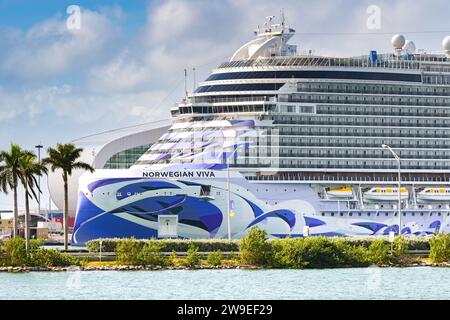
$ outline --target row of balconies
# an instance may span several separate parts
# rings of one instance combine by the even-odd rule
[[[278,143],[279,146],[294,147],[339,147],[348,148],[352,147],[361,148],[381,148],[381,143],[368,143],[368,141],[361,141],[361,143],[332,143],[328,141],[321,143],[317,143],[283,142]],[[425,149],[450,149],[450,144],[436,145],[425,145],[419,144],[421,145],[413,144],[415,145],[405,144],[388,143],[393,148],[411,148],[418,149],[416,148]]]
[[[450,96],[450,90],[441,90],[438,92],[433,92],[410,90],[405,90],[404,88],[401,92],[394,87],[385,86],[377,88],[357,89],[341,87],[337,88],[309,88],[303,85],[299,85],[298,88],[299,92],[303,93],[335,93],[366,94],[371,94],[390,95],[394,94],[397,95],[401,95],[406,97],[411,96]],[[380,89],[384,87],[384,90]]]
[[[432,109],[425,109],[426,112],[405,112],[377,111],[369,110],[371,111],[359,110],[329,110],[325,109],[321,110],[319,106],[317,108],[316,114],[327,115],[347,115],[352,116],[356,115],[373,116],[380,116],[384,117],[389,116],[399,116],[403,117],[407,116],[418,117],[430,117],[434,118],[439,117],[450,117],[450,110],[442,110],[445,112],[429,112]]]
[[[325,119],[322,121],[296,120],[275,120],[273,124],[306,125],[320,125],[327,126],[331,125],[340,126],[362,126],[366,127],[368,126],[385,127],[388,129],[391,127],[409,127],[416,128],[414,127],[423,128],[450,128],[450,121],[439,123],[423,124],[425,123],[416,123],[415,121],[407,123],[403,122],[404,123],[396,122],[391,122],[387,123],[387,119],[384,123],[378,123],[369,118],[369,120],[365,122],[361,119],[357,119],[361,121],[350,121],[343,118],[342,121],[329,121]]]
[[[384,155],[380,150],[380,154],[346,154],[348,155],[340,154],[334,154],[312,153],[302,153],[280,152],[279,155],[280,157],[313,158],[353,158],[376,159],[386,159],[386,155]],[[450,155],[406,155],[400,154],[402,159],[423,159],[434,160],[432,159],[441,160],[439,159],[446,160],[450,160]]]
[[[325,96],[314,96],[310,98],[300,97],[289,97],[289,99],[283,99],[279,98],[279,102],[288,102],[311,103],[337,103],[342,104],[349,103],[363,105],[397,105],[420,106],[430,106],[434,107],[441,106],[450,106],[450,100],[443,101],[439,102],[432,102],[419,100],[405,101],[400,101],[397,99],[394,100],[392,99],[383,100],[379,99],[365,99],[367,100],[359,99],[325,99]]]
[[[365,177],[355,176],[310,176],[290,174],[281,176],[275,175],[251,176],[246,176],[246,180],[259,181],[358,181],[377,182],[396,181],[396,179],[389,179],[388,177],[380,176],[371,177],[369,176]],[[450,177],[416,177],[414,176],[410,178],[402,177],[402,182],[450,182]]]
[[[438,138],[450,138],[450,134],[437,134],[433,133],[427,134],[416,134],[394,133],[389,133],[379,132],[375,133],[361,132],[358,131],[354,132],[341,133],[333,132],[320,132],[316,131],[306,132],[296,132],[298,131],[286,132],[280,131],[278,135],[286,136],[290,135],[303,136],[309,136],[313,135],[322,136],[328,136],[335,137],[333,136],[346,137],[358,136],[361,137],[384,137],[395,138],[399,137],[416,138],[427,138],[431,139]]]

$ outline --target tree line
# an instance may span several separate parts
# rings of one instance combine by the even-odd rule
[[[39,161],[35,153],[32,151],[24,149],[17,144],[11,143],[9,150],[0,151],[0,192],[7,194],[12,191],[13,201],[13,223],[12,238],[19,237],[18,194],[18,189],[21,185],[25,191],[25,215],[24,219],[25,229],[26,250],[30,251],[30,199],[38,200],[38,194],[42,192],[37,180],[39,176],[47,175],[50,169],[53,173],[57,170],[61,170],[64,187],[64,204],[63,213],[64,247],[66,251],[68,247],[68,180],[74,170],[80,169],[93,172],[94,168],[90,165],[79,160],[83,149],[79,148],[72,144],[57,144],[55,148],[51,147],[47,149],[47,156]]]

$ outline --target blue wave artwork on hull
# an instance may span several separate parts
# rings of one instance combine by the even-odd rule
[[[316,208],[323,205],[321,200],[311,188],[303,186],[299,194],[285,192],[292,186],[285,184],[270,184],[253,186],[241,175],[236,173],[229,182],[227,176],[228,166],[197,163],[192,163],[181,166],[168,164],[167,169],[170,174],[153,172],[147,169],[145,177],[102,178],[94,181],[90,178],[80,184],[79,200],[73,236],[73,244],[83,244],[87,241],[102,237],[134,237],[140,239],[158,237],[158,230],[161,216],[177,216],[177,234],[179,238],[227,238],[229,226],[234,239],[242,237],[254,226],[265,229],[271,237],[303,237],[304,227],[309,227],[309,235],[314,236],[386,236],[392,231],[397,235],[399,230],[394,210],[387,210],[380,213],[372,209],[364,215],[364,211],[356,211],[354,215],[349,211],[339,212],[331,207],[337,203],[329,200],[327,210],[322,212]],[[428,235],[440,230],[444,225],[442,215],[426,223],[417,224],[414,219],[405,218],[403,222],[402,234],[410,236]],[[228,227],[228,181],[232,200],[232,210],[233,214]],[[277,201],[270,202],[270,197],[276,197]],[[343,218],[344,214],[352,218]]]

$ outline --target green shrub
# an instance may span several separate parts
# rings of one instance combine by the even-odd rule
[[[169,265],[175,266],[179,264],[179,259],[177,255],[177,252],[174,250],[173,249],[170,255],[169,260],[169,262],[168,260]]]
[[[219,266],[221,265],[224,258],[224,257],[223,253],[219,250],[217,250],[217,251],[209,253],[208,257],[207,258],[206,263],[211,266]]]
[[[273,267],[282,268],[300,269],[309,268],[321,268],[347,266],[363,266],[368,265],[366,252],[367,250],[362,246],[357,246],[351,245],[342,240],[323,237],[310,237],[303,238],[276,240],[272,243],[272,258],[271,263]]]
[[[153,242],[145,245],[141,250],[139,256],[139,263],[143,265],[156,266],[165,266],[169,264],[169,262],[167,258],[166,259],[162,253],[161,254],[162,245],[155,242]]]
[[[387,264],[391,262],[393,257],[392,256],[390,252],[390,245],[383,239],[375,239],[370,245],[368,249],[368,259],[371,263],[379,265],[383,265]]]
[[[304,249],[304,243],[303,239],[295,239],[287,238],[285,239],[277,239],[271,243],[272,247],[272,253],[270,263],[273,267],[280,268],[303,269],[309,266],[309,262],[305,260],[303,255]]]
[[[409,244],[405,237],[401,236],[395,238],[392,244],[392,254],[394,258],[398,260],[404,258],[408,256],[408,252]]]
[[[52,250],[45,249],[41,248],[37,248],[31,253],[30,264],[35,266],[46,267],[62,267],[76,265],[80,265],[80,261],[78,259],[63,253],[61,251],[52,249]]]
[[[6,254],[3,249],[4,242],[0,241],[0,267],[6,266],[7,263]]]
[[[319,236],[321,237],[310,237],[303,239],[305,248],[304,259],[309,262],[309,267],[314,268],[335,267],[346,264],[346,258],[344,252],[340,251],[337,245],[332,239],[325,237]]]
[[[257,227],[253,227],[244,238],[240,240],[239,247],[241,261],[246,264],[257,265],[267,265],[270,261],[271,257],[271,246],[268,240],[268,236],[266,231],[262,230]]]
[[[177,252],[187,252],[187,251],[191,245],[195,245],[200,252],[212,252],[220,249],[223,252],[238,252],[239,250],[238,244],[239,244],[238,240],[227,241],[229,240],[215,239],[192,240],[184,239],[165,239],[159,240],[155,239],[147,240],[137,240],[142,247],[148,243],[156,242],[162,245],[162,251],[167,252],[171,252],[174,250]],[[99,252],[100,245],[100,241],[102,241],[102,252],[116,252],[117,245],[122,242],[128,239],[97,239],[87,242],[86,246],[88,251],[93,252]]]
[[[116,259],[119,264],[132,265],[140,265],[140,253],[142,248],[142,244],[138,242],[135,238],[130,238],[128,239],[124,239],[123,241],[119,242],[116,248]]]
[[[341,262],[343,266],[354,267],[361,267],[368,266],[371,264],[368,257],[368,249],[363,245],[357,245],[342,239],[335,240],[336,249],[341,252],[342,252],[343,256],[343,260]]]
[[[431,261],[435,263],[446,262],[450,260],[450,234],[443,234],[441,233],[434,236],[430,239],[430,253],[429,257]]]
[[[230,252],[228,255],[228,260],[235,261],[241,260],[240,259],[240,257],[238,252]]]
[[[25,240],[20,237],[16,237],[6,242],[3,246],[5,264],[9,266],[23,266],[28,264],[29,260],[28,253],[27,255]]]
[[[196,246],[192,245],[188,250],[185,258],[183,261],[183,265],[187,267],[192,268],[199,266],[201,263],[201,257],[199,253],[198,254],[198,249]]]

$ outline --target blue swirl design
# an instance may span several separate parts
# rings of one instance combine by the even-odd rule
[[[308,226],[312,228],[315,227],[327,224],[325,222],[319,219],[314,218],[304,216],[306,226]]]
[[[90,221],[87,221],[77,226],[74,231],[71,241],[77,245],[82,245],[91,240],[102,238],[127,238],[134,237],[138,239],[149,239],[157,236],[157,230],[137,224],[111,214],[104,213],[100,214]]]
[[[122,200],[131,196],[135,194],[139,194],[148,191],[153,191],[161,189],[181,189],[174,184],[168,182],[158,181],[153,181],[149,180],[151,181],[146,181],[127,185],[119,189],[116,194],[116,200]]]
[[[114,178],[110,179],[105,179],[96,181],[88,185],[88,190],[92,193],[95,189],[108,185],[116,183],[129,181],[142,180],[142,178]]]
[[[122,213],[126,213],[136,217],[150,221],[157,222],[159,215],[178,215],[178,222],[182,224],[188,225],[199,228],[208,232],[212,238],[215,236],[221,225],[223,220],[223,215],[219,208],[209,202],[199,198],[184,195],[151,197],[121,206],[109,212],[105,212],[90,201],[84,194],[80,193],[80,204],[74,230],[74,238],[77,244],[81,244],[93,239],[105,237],[125,237],[148,238],[157,236],[157,231],[115,216],[115,214]],[[135,234],[132,227],[132,226],[135,226]]]
[[[375,234],[381,229],[387,226],[388,225],[380,223],[372,222],[355,222],[357,223],[352,223],[352,225],[363,227],[373,232],[373,234]]]
[[[101,214],[105,212],[103,210],[99,208],[88,199],[83,192],[79,192],[79,206],[80,210],[76,216],[74,227],[75,230],[79,228],[84,222]]]
[[[254,214],[255,218],[263,214],[265,212],[262,209],[251,201],[243,197],[239,197],[241,198],[249,204]]]
[[[397,235],[399,231],[399,226],[398,225],[394,225],[390,226],[383,230],[383,235],[389,235],[391,231],[392,232]],[[405,230],[403,228],[402,232],[403,234]]]
[[[270,217],[280,218],[288,224],[291,230],[292,230],[295,224],[296,220],[295,215],[292,211],[284,209],[278,209],[280,210],[276,210],[265,213],[259,216],[252,222],[248,225],[246,229],[247,229],[253,226]]]
[[[441,222],[438,220],[434,221],[429,225],[429,228],[433,229],[437,230],[436,231],[440,229],[441,225]]]

